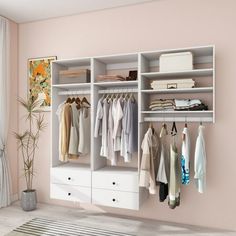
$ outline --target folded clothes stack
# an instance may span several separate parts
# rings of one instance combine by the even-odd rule
[[[191,88],[195,87],[195,81],[192,79],[181,79],[177,80],[156,80],[151,83],[151,88],[155,90],[166,89],[178,89],[187,88]]]
[[[175,99],[175,110],[178,111],[195,111],[204,110],[208,110],[208,106],[207,106],[200,101],[199,99]]]
[[[99,75],[98,77],[97,75],[96,81],[100,82],[105,81],[105,82],[108,81],[112,81],[110,82],[115,81],[124,81],[126,80],[123,76],[119,75]]]
[[[161,110],[159,111],[163,110],[167,110],[165,111],[169,110],[170,111],[175,109],[175,106],[174,99],[157,99],[153,101],[152,101],[149,107],[151,110],[156,111]]]
[[[193,111],[208,110],[208,106],[207,106],[204,104],[198,99],[157,99],[152,101],[149,107],[152,111]]]

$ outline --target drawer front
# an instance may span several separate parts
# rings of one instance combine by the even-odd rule
[[[137,193],[139,192],[138,175],[137,173],[133,173],[129,175],[127,174],[122,174],[98,172],[94,171],[96,172],[93,172],[93,186],[94,188],[105,189],[120,191],[136,192]]]
[[[92,203],[94,204],[107,206],[121,208],[138,210],[139,208],[139,194],[137,193],[126,192],[118,191],[105,190],[101,189],[95,189],[95,187],[92,191]]]
[[[56,199],[72,201],[76,201],[81,202],[91,203],[91,188],[89,187],[84,187],[67,185],[53,184],[51,184],[50,194],[51,198]]]
[[[51,171],[51,182],[54,184],[60,184],[75,185],[91,187],[91,171],[89,170],[78,170],[70,169],[56,168],[52,168]]]

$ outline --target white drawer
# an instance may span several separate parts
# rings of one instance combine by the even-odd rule
[[[118,191],[105,190],[101,189],[97,189],[93,188],[92,191],[92,203],[95,204],[113,207],[131,209],[138,210],[139,208],[139,194],[137,193],[126,192]]]
[[[91,203],[91,188],[89,187],[84,187],[67,185],[55,184],[51,184],[50,194],[51,198],[56,199],[72,201],[84,202]]]
[[[138,194],[139,190],[138,177],[138,173],[136,172],[122,173],[118,173],[114,171],[113,172],[103,171],[94,171],[92,176],[93,180],[93,187],[101,189],[106,189],[120,191],[137,192]]]
[[[51,183],[56,184],[60,184],[75,185],[91,187],[91,171],[86,169],[67,168],[63,168],[59,167],[58,169],[57,167],[51,169]]]

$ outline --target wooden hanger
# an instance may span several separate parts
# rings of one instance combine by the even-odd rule
[[[85,103],[90,106],[90,104],[87,99],[86,97],[83,97],[82,101],[81,102],[81,103]]]
[[[68,97],[66,101],[66,103],[71,103],[71,101],[72,101],[70,97]]]

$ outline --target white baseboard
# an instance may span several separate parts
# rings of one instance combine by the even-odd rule
[[[14,202],[19,200],[18,194],[17,193],[12,195],[11,196],[11,202]]]

